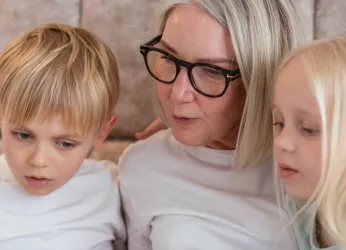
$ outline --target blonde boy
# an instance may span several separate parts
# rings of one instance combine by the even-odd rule
[[[118,98],[119,88],[119,81],[116,61],[109,48],[99,39],[82,28],[76,28],[65,25],[50,24],[34,29],[9,45],[0,58],[0,117],[4,154],[0,167],[0,249],[26,250],[53,249],[65,250],[74,249],[124,249],[125,230],[120,211],[120,203],[118,190],[108,171],[108,163],[85,159],[92,148],[100,146],[116,122],[116,118],[113,113]]]

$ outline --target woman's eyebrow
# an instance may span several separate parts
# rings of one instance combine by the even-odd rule
[[[176,50],[170,45],[165,41],[162,39],[161,38],[160,42],[164,48],[168,50],[170,52],[176,54],[178,54]]]
[[[236,66],[238,65],[236,59],[222,58],[199,58],[195,61],[200,62],[212,64],[219,63],[227,63]],[[161,38],[160,42],[163,47],[170,52],[176,55],[180,55],[179,54],[175,48],[167,43],[167,42],[162,39]]]
[[[200,58],[195,61],[200,62],[212,64],[221,63],[226,63],[236,66],[238,65],[236,60],[227,58]]]

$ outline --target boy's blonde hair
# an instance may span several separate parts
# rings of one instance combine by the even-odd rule
[[[294,51],[286,58],[278,69],[278,73],[294,58],[299,58],[305,63],[312,80],[309,84],[319,106],[321,118],[322,151],[321,160],[321,176],[314,193],[305,206],[298,212],[302,212],[311,202],[315,202],[318,208],[319,215],[326,224],[326,228],[332,237],[342,249],[346,249],[346,37],[339,37],[335,38],[319,40]]]
[[[1,119],[20,125],[27,123],[38,115],[45,120],[60,115],[70,127],[75,128],[77,133],[86,134],[99,131],[109,120],[112,116],[118,99],[119,89],[119,79],[116,59],[109,48],[98,38],[84,29],[60,24],[47,24],[30,31],[20,38],[10,43],[3,53],[0,58],[0,105]]]
[[[181,6],[198,6],[215,19],[229,32],[241,74],[242,80],[246,90],[246,100],[239,131],[235,153],[235,163],[239,169],[261,165],[272,155],[273,141],[271,108],[272,86],[272,78],[277,66],[287,52],[299,45],[304,38],[298,17],[291,0],[229,0],[225,1],[219,0],[163,0],[163,7],[159,14],[159,23],[158,33],[162,34],[168,19],[173,11]],[[161,110],[159,110],[161,118],[165,119]]]

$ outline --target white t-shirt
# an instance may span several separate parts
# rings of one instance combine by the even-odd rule
[[[108,171],[109,162],[99,162],[86,159],[78,171],[66,184],[49,195],[43,196],[36,196],[28,193],[16,182],[7,165],[4,156],[0,156],[0,250],[7,250],[111,250],[115,244],[115,249],[125,249],[126,231],[120,209],[120,195],[116,184]]]
[[[233,159],[233,151],[225,150],[216,150],[204,147],[190,147],[182,145],[174,139],[170,130],[162,131],[148,139],[137,143],[127,149],[120,161],[120,188],[127,221],[129,250],[272,250],[279,250],[298,249],[292,232],[286,232],[281,221],[279,209],[277,205],[272,173],[272,164],[268,164],[236,173],[232,171]]]

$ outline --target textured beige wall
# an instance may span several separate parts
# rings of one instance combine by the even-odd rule
[[[316,16],[315,29],[315,38],[320,38],[333,36],[343,34],[341,35],[346,35],[346,0],[316,0],[316,11],[315,18]]]
[[[1,51],[12,38],[21,34],[21,33],[33,28],[40,24],[51,22],[67,23],[73,25],[79,25],[79,0],[0,0],[0,49]]]
[[[120,99],[116,111],[119,119],[114,131],[115,135],[123,137],[131,136],[145,127],[154,117],[153,104],[152,100],[153,92],[153,82],[147,71],[142,57],[139,51],[139,46],[150,37],[148,29],[154,9],[159,0],[144,0],[136,1],[114,0],[85,0],[83,4],[82,26],[87,29],[93,32],[104,40],[111,48],[115,52],[118,62],[120,72],[121,86],[121,90]]]
[[[314,13],[315,1],[317,0],[293,0],[293,2],[295,6],[297,11],[304,31],[307,39],[311,41],[314,37]]]

